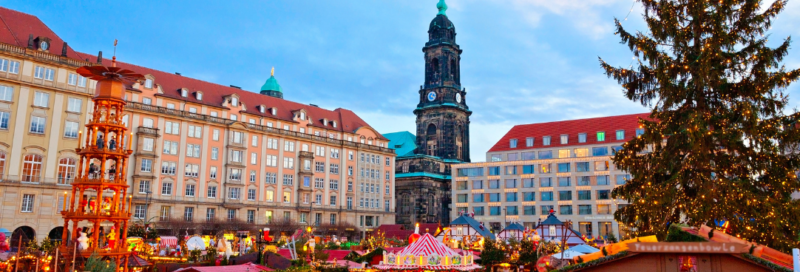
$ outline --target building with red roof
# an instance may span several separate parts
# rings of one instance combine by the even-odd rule
[[[115,147],[133,150],[131,160],[114,168],[125,172],[131,189],[133,218],[138,219],[157,217],[163,221],[175,219],[200,223],[212,219],[245,221],[250,224],[263,225],[277,217],[295,220],[303,224],[357,222],[362,226],[394,221],[394,194],[382,188],[394,188],[394,150],[388,147],[388,140],[350,109],[330,109],[283,99],[283,89],[273,73],[258,91],[249,91],[133,64],[136,60],[125,59],[114,65],[144,75],[144,80],[126,83],[124,89],[126,104],[122,124],[133,132],[132,143],[115,143]],[[17,239],[22,233],[30,238],[61,240],[60,212],[67,205],[80,205],[76,200],[63,198],[64,185],[69,185],[79,169],[87,170],[100,161],[79,161],[74,149],[96,139],[82,139],[84,125],[93,114],[90,98],[95,94],[95,81],[81,77],[75,72],[78,67],[89,65],[113,65],[109,55],[83,53],[71,47],[36,16],[0,7],[0,180],[0,197],[18,202],[18,207],[5,210],[0,217],[0,226],[14,230]],[[372,193],[355,195],[357,189],[371,188]],[[159,224],[167,232],[172,232],[168,224]]]
[[[588,237],[608,238],[612,234],[617,237],[626,236],[628,231],[613,219],[613,212],[627,202],[611,198],[611,191],[614,187],[625,183],[630,177],[627,173],[615,168],[611,159],[615,151],[620,149],[623,143],[643,133],[638,120],[649,118],[648,113],[518,125],[512,128],[486,153],[486,162],[453,165],[452,176],[454,208],[452,216],[465,213],[474,213],[474,219],[483,223],[496,233],[515,221],[531,229],[542,223],[552,212],[562,221],[571,221],[573,230]]]

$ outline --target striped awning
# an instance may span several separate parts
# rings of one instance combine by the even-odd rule
[[[160,245],[163,247],[169,246],[173,248],[175,248],[176,247],[178,242],[178,238],[174,236],[161,236],[160,239]]]
[[[384,270],[413,270],[417,269],[430,270],[451,270],[466,271],[470,271],[482,268],[482,266],[474,264],[470,265],[458,265],[444,266],[440,265],[436,266],[429,266],[425,265],[421,266],[415,265],[393,265],[382,264],[373,266],[373,268]]]
[[[434,254],[441,256],[447,256],[460,255],[436,239],[429,233],[425,233],[424,235],[415,242],[396,254],[402,256],[409,255],[422,256],[426,256]]]

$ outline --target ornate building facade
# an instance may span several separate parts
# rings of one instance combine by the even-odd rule
[[[450,222],[450,205],[451,201],[450,186],[450,168],[452,164],[470,162],[469,153],[469,117],[471,113],[466,103],[466,90],[462,88],[460,78],[460,63],[462,51],[456,41],[456,33],[454,25],[446,15],[447,5],[441,0],[437,5],[439,12],[429,25],[429,40],[423,48],[425,63],[425,80],[419,91],[419,102],[414,112],[416,116],[416,137],[409,132],[392,133],[384,135],[390,139],[389,147],[396,149],[398,155],[395,172],[396,172],[397,223],[409,225],[415,223],[440,223],[445,225]]]
[[[133,153],[125,171],[131,190],[133,219],[180,220],[200,223],[209,220],[238,220],[257,225],[285,218],[308,224],[350,222],[364,229],[395,221],[394,176],[395,151],[387,147],[388,140],[350,110],[339,108],[331,110],[283,99],[283,91],[273,74],[257,93],[233,86],[225,86],[118,61],[116,66],[144,74],[144,80],[124,86],[126,105],[122,122],[133,135]],[[63,196],[75,179],[79,156],[75,153],[81,129],[93,112],[91,97],[95,94],[95,82],[76,74],[77,67],[100,64],[110,66],[109,59],[74,51],[37,17],[0,7],[0,26],[8,35],[0,34],[0,197],[4,207],[0,215],[0,228],[23,232],[29,237],[61,239]]]

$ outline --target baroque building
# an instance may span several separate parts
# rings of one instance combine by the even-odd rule
[[[423,48],[425,64],[425,80],[419,91],[419,102],[414,112],[416,116],[416,136],[408,132],[397,132],[383,135],[390,139],[389,147],[397,151],[396,173],[397,223],[409,225],[416,223],[440,223],[445,225],[450,222],[450,165],[469,161],[469,117],[471,113],[466,103],[466,90],[462,88],[460,78],[460,63],[462,51],[456,41],[455,27],[446,14],[447,7],[444,0],[440,0],[437,6],[439,12],[431,22],[428,31],[429,39]]]
[[[363,229],[394,222],[394,150],[387,147],[388,140],[352,111],[341,108],[331,110],[283,99],[284,92],[273,73],[258,93],[122,62],[116,66],[143,74],[144,80],[124,85],[125,113],[121,121],[133,135],[132,157],[124,170],[132,198],[132,219],[176,220],[199,223],[215,220],[236,220],[263,226],[277,219],[291,219],[307,225],[349,222]],[[22,232],[29,238],[61,240],[63,230],[60,212],[64,210],[64,194],[75,180],[80,158],[75,151],[81,129],[95,110],[91,98],[95,94],[95,81],[80,76],[75,69],[88,65],[112,65],[109,59],[75,51],[36,16],[0,7],[0,84],[0,197],[4,208],[0,214],[0,227],[14,231],[13,245]]]

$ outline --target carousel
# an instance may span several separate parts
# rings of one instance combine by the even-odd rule
[[[406,271],[410,270],[417,271],[470,271],[483,268],[481,266],[474,263],[474,257],[469,251],[463,251],[464,254],[460,254],[455,251],[436,239],[431,235],[426,233],[413,243],[396,253],[384,254],[382,263],[373,267],[373,269],[381,271]]]

